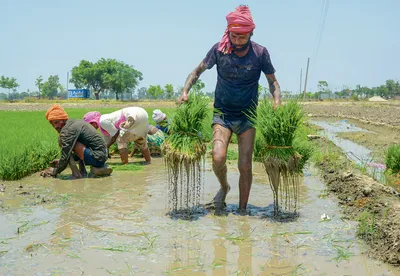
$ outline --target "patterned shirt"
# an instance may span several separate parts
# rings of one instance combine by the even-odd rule
[[[257,107],[258,101],[258,83],[262,72],[265,74],[274,74],[275,70],[271,62],[269,53],[266,48],[250,40],[250,45],[248,53],[241,58],[234,53],[228,54],[224,54],[218,50],[219,43],[215,44],[208,53],[203,61],[207,68],[210,69],[216,64],[218,76],[215,91],[215,95],[214,108],[223,113],[226,119],[234,120],[246,118],[245,114]]]

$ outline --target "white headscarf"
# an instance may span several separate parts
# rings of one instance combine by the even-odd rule
[[[153,111],[152,119],[153,119],[155,123],[158,123],[162,121],[166,118],[166,114],[161,111],[162,110],[157,109]]]

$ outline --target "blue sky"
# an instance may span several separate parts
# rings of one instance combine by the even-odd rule
[[[354,86],[358,84],[369,86],[378,86],[388,79],[400,80],[400,16],[400,0],[330,0],[322,38],[316,55],[317,36],[324,0],[291,1],[287,0],[249,0],[155,1],[117,0],[113,1],[93,0],[71,0],[67,1],[45,0],[0,0],[0,75],[16,77],[20,85],[19,91],[35,90],[34,80],[41,74],[45,79],[52,74],[59,74],[61,83],[66,86],[67,73],[83,59],[95,61],[102,57],[118,59],[130,64],[143,73],[144,79],[139,86],[170,83],[176,86],[183,85],[187,76],[193,68],[199,64],[213,44],[219,41],[226,27],[225,16],[239,4],[245,4],[250,7],[256,26],[252,40],[268,48],[282,89],[298,93],[301,67],[304,77],[307,60],[311,56],[308,84],[312,91],[316,90],[318,80],[327,80],[331,89],[341,89],[343,85]],[[216,79],[216,71],[214,67],[201,75],[208,91],[214,91]],[[262,76],[260,83],[266,85],[266,78]]]

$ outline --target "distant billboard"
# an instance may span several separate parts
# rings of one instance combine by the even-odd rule
[[[69,89],[68,92],[68,98],[77,99],[86,99],[90,97],[90,90],[88,89]]]

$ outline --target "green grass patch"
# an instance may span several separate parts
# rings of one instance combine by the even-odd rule
[[[143,169],[144,167],[143,165],[134,163],[125,164],[119,163],[109,163],[109,166],[115,171],[139,171]]]
[[[371,239],[376,233],[375,222],[375,215],[368,212],[369,211],[363,211],[365,212],[361,213],[358,219],[359,221],[357,232],[357,236],[367,239]]]
[[[349,261],[350,257],[355,255],[346,248],[339,246],[334,246],[334,247],[336,250],[336,257],[332,259],[334,260],[338,263],[344,260]]]
[[[397,174],[395,173],[400,173],[400,144],[394,144],[396,145],[391,145],[387,150],[385,160],[385,162],[387,169],[390,169],[392,173]]]

